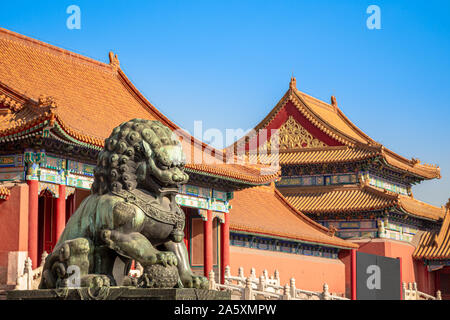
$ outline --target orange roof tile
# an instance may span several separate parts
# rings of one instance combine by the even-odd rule
[[[447,211],[440,230],[439,232],[425,232],[421,237],[419,244],[414,251],[413,256],[415,259],[438,260],[450,259],[450,212],[447,208]]]
[[[301,187],[293,191],[287,191],[285,194],[286,199],[296,208],[305,213],[319,215],[323,213],[330,213],[345,212],[352,213],[382,210],[394,208],[404,211],[410,215],[437,221],[444,217],[444,213],[443,209],[425,203],[408,196],[398,194],[366,185],[362,186],[358,185],[347,185],[345,186]]]
[[[349,242],[330,234],[330,230],[307,217],[290,205],[276,188],[272,185],[270,186],[256,187],[235,192],[230,213],[230,228],[231,230],[275,236],[326,245],[348,248],[357,248],[357,245]]]
[[[403,195],[398,195],[397,206],[409,213],[416,216],[428,218],[434,220],[442,220],[445,215],[445,211],[443,208],[437,207],[427,203],[420,201],[409,196]]]
[[[278,156],[280,165],[305,164],[315,164],[330,163],[354,161],[359,161],[374,157],[380,154],[377,150],[350,147],[346,146],[337,146],[335,147],[302,148],[284,151],[281,149],[278,155],[272,154],[265,155],[261,154],[257,155],[252,154],[248,155],[250,159],[254,159],[257,157],[259,162],[263,163],[267,163],[274,160],[274,157]]]
[[[137,90],[121,70],[116,57],[110,55],[111,64],[106,64],[10,31],[0,28],[0,104],[11,109],[7,112],[0,112],[0,137],[24,131],[38,124],[49,125],[58,124],[66,134],[79,141],[101,148],[114,127],[133,118],[140,118],[158,120],[173,130],[181,129],[161,113]],[[263,184],[275,180],[279,173],[264,175],[257,169],[238,164],[230,166],[221,162],[210,161],[212,157],[206,153],[202,155],[203,161],[198,164],[192,161],[186,165],[188,169],[239,180],[253,184]],[[203,153],[204,148],[209,148],[220,158],[222,151],[214,149],[185,133],[183,148],[188,155],[196,149]]]
[[[389,165],[402,170],[408,172],[412,174],[418,175],[426,179],[441,178],[440,172],[440,168],[435,165],[425,164],[421,164],[419,160],[415,159],[408,160],[408,159],[402,157],[387,149],[383,149],[382,152],[385,160]]]
[[[304,103],[317,118],[323,121],[325,126],[329,126],[332,131],[336,131],[354,140],[365,144],[370,142],[374,144],[374,141],[359,129],[347,118],[337,106],[331,105],[309,95],[294,88],[294,92]]]
[[[8,200],[10,195],[10,189],[4,186],[0,186],[0,200]]]
[[[191,170],[210,174],[232,179],[237,179],[245,181],[250,184],[257,185],[266,184],[275,180],[278,179],[280,173],[278,170],[267,175],[263,170],[259,169],[255,169],[245,165],[233,164],[199,164],[189,163],[185,167]]]

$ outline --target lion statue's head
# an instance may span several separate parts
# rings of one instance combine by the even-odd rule
[[[165,189],[174,189],[177,185],[186,183],[189,177],[184,171],[185,157],[180,143],[177,136],[167,127],[158,121],[139,119],[134,119],[123,123],[114,129],[109,138],[105,139],[105,148],[99,153],[96,167],[94,171],[94,182],[92,186],[92,193],[103,194],[113,191],[118,192],[122,190],[130,191],[136,188],[142,188],[158,193]]]

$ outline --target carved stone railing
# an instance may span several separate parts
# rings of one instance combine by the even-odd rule
[[[15,288],[17,290],[27,290],[38,289],[39,284],[41,280],[43,268],[45,260],[48,255],[46,251],[44,251],[41,257],[41,263],[39,267],[33,270],[32,267],[32,261],[30,257],[25,259],[24,268],[23,274],[17,277],[17,282]]]
[[[212,290],[225,290],[231,292],[231,296],[233,300],[350,300],[346,298],[332,294],[328,291],[328,285],[324,283],[322,292],[316,292],[296,288],[295,279],[291,278],[289,283],[281,287],[279,273],[276,269],[273,276],[269,277],[266,269],[260,277],[256,277],[255,269],[252,268],[248,277],[244,277],[244,271],[243,267],[238,268],[238,276],[232,276],[230,272],[230,266],[225,267],[224,284],[217,283],[215,280],[215,275],[212,270],[209,274],[209,288]],[[37,289],[41,280],[44,263],[48,254],[44,251],[41,257],[41,263],[39,267],[33,270],[31,258],[25,259],[23,274],[18,275],[15,290],[26,290]],[[435,297],[417,290],[417,283],[407,283],[403,282],[402,287],[403,300],[442,300],[441,293],[438,289]],[[141,265],[137,263],[135,269],[130,271],[129,276],[137,278],[142,274],[143,269]]]
[[[329,293],[327,284],[323,284],[323,292],[315,292],[296,288],[295,283],[295,279],[291,278],[290,283],[283,286],[280,285],[280,280],[279,273],[276,269],[274,276],[269,277],[266,269],[262,274],[258,279],[253,267],[248,277],[244,277],[244,269],[240,266],[237,276],[232,276],[230,272],[230,266],[225,267],[224,284],[216,283],[214,271],[209,272],[210,290],[225,290],[231,292],[232,299],[237,300],[349,300],[346,298]]]
[[[24,264],[23,274],[17,276],[17,280],[15,288],[17,290],[27,290],[38,289],[41,280],[43,269],[44,264],[46,259],[48,255],[46,251],[44,251],[41,257],[41,263],[39,267],[33,270],[32,267],[32,261],[30,257],[26,258]],[[136,263],[136,268],[129,271],[129,276],[134,278],[138,278],[142,275],[143,270],[142,266],[138,263]]]
[[[404,281],[402,287],[402,291],[403,299],[406,300],[442,300],[441,292],[438,290],[436,293],[436,297],[433,296],[420,291],[418,291],[416,282],[412,283],[410,281],[407,285]]]

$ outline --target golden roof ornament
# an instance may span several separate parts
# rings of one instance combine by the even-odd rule
[[[297,89],[296,84],[296,78],[293,76],[292,75],[290,82],[290,89]]]
[[[329,229],[328,231],[328,235],[332,237],[334,237],[336,233],[338,230],[335,225],[331,225],[328,229]]]
[[[120,69],[120,63],[118,57],[118,55],[113,53],[111,50],[109,53],[109,58],[110,62],[109,64],[114,68],[112,69],[117,70],[119,67]]]
[[[56,99],[53,97],[52,96],[40,95],[38,99],[38,107],[49,107],[52,109],[56,108],[57,106]]]
[[[335,96],[331,96],[331,105],[335,107],[337,107],[337,101]]]

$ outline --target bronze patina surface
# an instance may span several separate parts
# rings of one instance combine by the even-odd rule
[[[40,289],[61,289],[73,286],[92,289],[97,288],[123,285],[124,279],[138,287],[147,288],[188,288],[207,289],[208,281],[205,277],[194,275],[190,268],[186,246],[183,241],[185,217],[184,213],[175,200],[179,185],[188,182],[188,175],[184,172],[185,158],[182,148],[177,136],[168,128],[158,121],[134,119],[117,126],[105,141],[105,149],[99,153],[94,174],[95,179],[91,191],[91,195],[86,198],[68,222],[54,250],[46,259]],[[141,264],[144,271],[141,277],[135,281],[126,280],[133,259]],[[40,296],[44,296],[44,290],[42,294],[30,293]],[[50,295],[58,291],[48,291]]]

